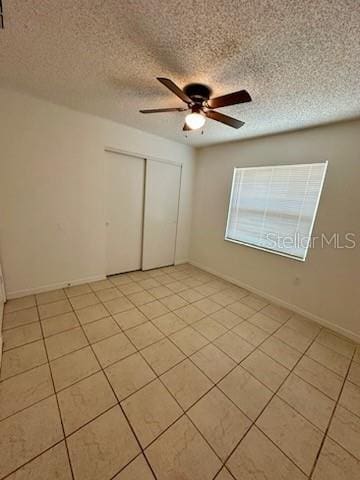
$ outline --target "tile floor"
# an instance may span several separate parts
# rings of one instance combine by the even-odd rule
[[[189,265],[125,274],[100,281],[9,301],[5,306],[4,327],[5,348],[0,379],[0,478],[12,480],[68,479],[83,480],[211,480],[284,479],[351,480],[360,479],[360,348],[344,338],[246,291]]]

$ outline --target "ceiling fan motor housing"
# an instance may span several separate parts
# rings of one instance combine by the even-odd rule
[[[183,90],[186,95],[191,98],[191,99],[195,104],[202,105],[204,101],[205,103],[210,97],[212,92],[210,88],[208,86],[201,84],[196,83],[192,83],[185,86]]]

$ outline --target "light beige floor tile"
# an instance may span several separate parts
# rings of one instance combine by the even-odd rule
[[[94,343],[109,337],[117,334],[121,332],[120,328],[112,317],[106,317],[96,321],[83,326],[85,333],[90,343]]]
[[[120,401],[127,397],[154,379],[155,375],[151,369],[143,359],[140,354],[136,353],[106,368],[105,372],[117,396]]]
[[[360,462],[357,460],[342,448],[330,439],[326,438],[324,445],[321,452],[312,477],[315,480],[358,480],[360,477]]]
[[[239,336],[231,332],[229,332],[217,338],[213,343],[236,362],[240,362],[256,348],[244,340]]]
[[[187,285],[182,282],[178,281],[174,281],[170,282],[167,282],[166,284],[169,289],[173,292],[175,293],[179,293],[186,290],[187,289]]]
[[[231,472],[237,480],[306,480],[307,477],[255,426],[253,426],[251,430],[237,448],[228,461],[227,465]]]
[[[318,335],[321,329],[321,326],[305,318],[300,315],[295,315],[289,319],[286,326],[295,330],[307,337],[313,339]]]
[[[55,302],[61,300],[66,299],[66,297],[65,293],[63,289],[56,289],[58,290],[54,290],[42,293],[36,295],[36,301],[38,305]]]
[[[293,314],[291,311],[286,309],[282,307],[271,304],[267,305],[262,311],[262,313],[282,324],[289,320],[290,318]]]
[[[236,363],[219,349],[212,344],[208,344],[200,350],[192,355],[191,359],[213,382],[217,382],[227,374],[230,370],[236,366]]]
[[[143,289],[147,290],[161,286],[161,285],[156,279],[152,278],[148,278],[138,282],[139,284]]]
[[[254,294],[249,295],[242,298],[242,303],[257,311],[258,311],[264,308],[265,306],[269,304],[269,302],[265,299],[264,298]]]
[[[173,312],[188,324],[191,324],[197,321],[206,316],[206,314],[199,310],[199,309],[192,305],[188,305],[186,306],[176,310]]]
[[[173,292],[168,288],[162,285],[152,288],[149,289],[149,292],[154,298],[159,299],[160,299],[173,294]]]
[[[111,288],[114,285],[108,279],[104,279],[102,280],[101,280],[89,283],[89,287],[95,292],[96,292]]]
[[[139,310],[149,319],[151,320],[156,318],[169,312],[168,308],[161,303],[160,301],[156,300],[156,301],[145,304],[146,305],[139,306]]]
[[[54,392],[49,368],[47,364],[45,364],[8,379],[0,383],[0,420],[13,414],[53,394]]]
[[[360,387],[360,364],[356,362],[353,362],[350,369],[348,377],[348,380]]]
[[[235,332],[249,343],[255,346],[257,346],[265,340],[269,335],[268,333],[247,321],[245,321],[237,325],[234,329],[233,327],[233,332]]]
[[[255,310],[239,301],[236,302],[231,304],[226,307],[230,311],[246,320],[253,316],[255,313],[256,315],[256,310]]]
[[[72,476],[69,462],[66,449],[65,443],[61,442],[34,459],[25,465],[7,478],[7,480],[56,480],[72,480]]]
[[[155,380],[144,387],[122,402],[123,407],[127,416],[129,419],[142,446],[145,447],[178,418],[182,413],[182,411],[176,402],[159,380]]]
[[[152,322],[160,331],[166,335],[170,335],[181,329],[186,327],[187,324],[176,315],[172,311],[166,314],[159,317],[155,318]]]
[[[332,419],[328,435],[350,453],[360,460],[360,418],[341,406],[339,405],[336,409],[335,413]]]
[[[135,282],[130,278],[128,274],[119,274],[121,275],[117,275],[109,277],[109,281],[113,284],[120,288],[121,287],[132,284],[135,284]]]
[[[306,355],[341,376],[344,377],[346,374],[351,360],[348,358],[327,347],[324,346],[317,342],[314,342],[307,351]]]
[[[275,336],[293,348],[297,350],[302,353],[308,348],[312,341],[312,339],[304,336],[301,333],[286,326],[282,326],[275,334]]]
[[[111,389],[105,376],[102,372],[99,372],[63,390],[57,395],[62,419],[66,435],[68,435],[76,430],[117,403],[116,398]]]
[[[156,342],[165,337],[151,322],[148,322],[127,330],[126,334],[134,345],[139,349],[142,349]]]
[[[54,335],[45,339],[46,348],[48,353],[49,360],[53,360],[57,358],[67,354],[73,351],[78,350],[88,345],[88,342],[83,332],[81,326],[73,329]]]
[[[345,340],[345,339],[334,334],[328,330],[324,330],[318,335],[317,341],[321,344],[335,351],[340,354],[345,356],[349,358],[352,358],[355,349],[355,345],[349,341]]]
[[[33,295],[23,297],[14,299],[7,300],[7,301],[4,306],[4,310],[5,314],[11,313],[30,308],[35,306],[35,296]]]
[[[334,400],[336,400],[339,394],[343,382],[342,378],[320,364],[305,356],[304,356],[297,365],[294,370],[294,373],[301,377],[301,378],[317,388]]]
[[[123,467],[139,453],[139,447],[119,406],[113,408],[83,427],[68,438],[68,445],[70,457],[76,480],[91,480],[110,479]]]
[[[236,285],[229,284],[229,286],[223,291],[225,292],[232,296],[234,298],[234,302],[242,299],[250,294],[250,292],[240,287],[234,286]]]
[[[93,293],[89,293],[87,294],[81,295],[74,297],[70,298],[70,302],[72,305],[74,309],[78,310],[89,306],[98,304],[99,300],[97,296]]]
[[[113,315],[119,313],[129,310],[133,308],[133,304],[125,297],[124,296],[122,297],[116,298],[112,300],[105,302],[104,305],[109,312]]]
[[[136,308],[131,309],[117,314],[113,316],[113,317],[121,329],[125,330],[142,324],[148,322],[148,320],[145,315]]]
[[[225,333],[228,330],[215,320],[209,317],[206,317],[194,323],[193,322],[192,327],[210,341],[214,340]]]
[[[236,315],[225,308],[219,310],[210,316],[210,317],[218,322],[223,326],[228,329],[231,329],[237,325],[241,324],[245,320],[237,315]]]
[[[154,480],[155,477],[153,475],[143,455],[140,455],[134,460],[126,467],[116,476],[115,476],[113,480]]]
[[[194,308],[195,307],[207,315],[213,314],[214,313],[222,308],[219,304],[207,298],[202,298],[204,299],[198,300],[199,301],[193,303]]]
[[[18,374],[35,367],[47,362],[46,353],[43,340],[41,340],[4,352],[2,356],[1,379],[2,380]]]
[[[257,350],[250,354],[240,365],[249,372],[256,378],[264,384],[271,390],[275,392],[290,373],[289,370],[259,350]]]
[[[221,463],[214,453],[192,424],[189,419],[184,416],[173,425],[155,442],[147,449],[146,454],[159,480],[173,480],[177,479],[186,480],[205,480],[212,479],[221,466]]]
[[[358,362],[359,364],[360,362],[360,346],[358,345],[354,355],[354,361]]]
[[[360,387],[350,382],[346,381],[340,398],[339,403],[346,408],[360,417]]]
[[[86,307],[82,309],[76,311],[76,314],[81,324],[83,325],[100,319],[109,316],[109,313],[105,308],[103,304],[100,303],[98,304]]]
[[[162,381],[184,410],[188,409],[192,405],[214,385],[190,360],[187,359],[182,362],[161,376]]]
[[[323,434],[302,416],[280,399],[278,397],[274,397],[261,416],[256,423],[259,428],[291,459],[295,462],[302,471],[308,475],[310,473],[323,438]]]
[[[142,291],[131,294],[128,295],[129,300],[136,306],[141,306],[147,303],[149,303],[155,300],[155,298],[149,293],[145,291]]]
[[[264,342],[259,348],[268,355],[275,360],[280,363],[288,369],[292,369],[302,356],[302,353],[294,349],[282,341],[277,338],[273,336],[264,341]]]
[[[206,339],[196,331],[190,327],[187,327],[183,329],[176,332],[170,336],[171,340],[180,348],[185,355],[191,355],[204,346],[210,342]]]
[[[100,366],[90,347],[86,347],[81,350],[76,351],[55,360],[50,363],[52,373],[56,391],[58,391],[73,384],[82,379],[100,370]]]
[[[76,316],[74,312],[67,313],[44,320],[41,321],[41,323],[45,337],[60,333],[64,331],[69,330],[80,325]]]
[[[237,367],[231,372],[219,383],[219,387],[250,419],[255,420],[262,410],[272,397],[272,392],[249,373],[241,367]]]
[[[15,311],[10,313],[5,313],[3,320],[3,329],[4,331],[8,329],[14,328],[38,321],[39,319],[37,308],[28,308],[24,310]]]
[[[178,281],[172,281],[174,282],[167,283],[167,287],[172,290],[171,291],[175,293],[179,293],[186,290],[187,289],[187,285],[182,282]]]
[[[95,291],[96,295],[101,302],[106,302],[123,296],[123,294],[115,287],[110,287],[112,288],[108,288],[101,290]]]
[[[142,354],[153,369],[158,375],[160,375],[182,361],[185,357],[183,353],[171,342],[165,338],[151,345],[143,350]]]
[[[218,288],[215,287],[208,284],[202,284],[194,289],[205,296],[208,296],[218,293]]]
[[[38,307],[40,318],[41,320],[63,314],[72,311],[72,308],[70,302],[66,299],[55,302],[54,302],[47,304],[39,305]]]
[[[7,330],[3,333],[3,350],[5,351],[37,340],[41,338],[42,334],[39,321],[29,324],[19,327],[13,329]]]
[[[88,284],[83,284],[79,285],[76,285],[71,287],[65,288],[65,292],[68,297],[71,298],[75,296],[86,294],[91,292],[91,290]]]
[[[203,298],[203,295],[191,288],[187,289],[180,292],[178,294],[188,302],[191,303],[195,302]]]
[[[129,340],[122,332],[118,334],[91,345],[99,361],[103,368],[104,368],[128,356],[136,351],[134,347]]]
[[[123,295],[130,295],[136,293],[144,292],[144,290],[138,283],[131,281],[132,282],[121,285],[117,285],[117,287]]]
[[[294,374],[291,374],[279,391],[278,396],[292,406],[295,410],[301,414],[321,430],[325,431],[329,423],[330,418],[334,409],[335,402],[317,389]]]
[[[0,478],[2,478],[33,458],[62,439],[63,435],[59,413],[55,396],[52,396],[2,421],[0,431]]]
[[[220,292],[214,294],[207,298],[217,303],[223,307],[227,307],[226,306],[234,303],[234,300],[232,296],[225,292]]]
[[[224,461],[233,449],[244,435],[252,422],[218,389],[214,388],[195,404],[187,413],[190,418],[221,459]]]
[[[266,332],[270,334],[272,334],[281,327],[281,324],[273,319],[265,315],[260,311],[247,320],[254,325],[260,328]]]
[[[161,299],[161,301],[168,309],[172,311],[183,307],[187,305],[188,303],[187,301],[178,295],[174,294],[169,296],[168,296]]]

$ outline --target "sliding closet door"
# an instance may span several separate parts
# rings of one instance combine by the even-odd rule
[[[145,160],[121,154],[108,153],[105,162],[106,177],[105,206],[107,241],[107,271],[108,275],[141,269],[142,249],[143,214],[145,166]]]
[[[153,160],[146,160],[145,202],[144,228],[143,239],[143,258],[142,269],[145,270],[174,264],[178,214],[181,172],[181,165],[172,164]]]

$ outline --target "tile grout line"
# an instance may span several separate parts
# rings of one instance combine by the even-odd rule
[[[352,357],[350,362],[340,390],[338,394],[337,399],[333,408],[333,410],[329,420],[328,423],[324,436],[320,445],[312,467],[309,477],[309,479],[311,479],[313,475],[322,451],[325,441],[328,437],[328,433],[334,416],[337,409],[339,405],[339,403],[345,384],[352,364],[355,354],[356,350],[354,350]],[[343,449],[346,450],[347,452],[347,449]],[[343,448],[342,446],[340,445]]]

